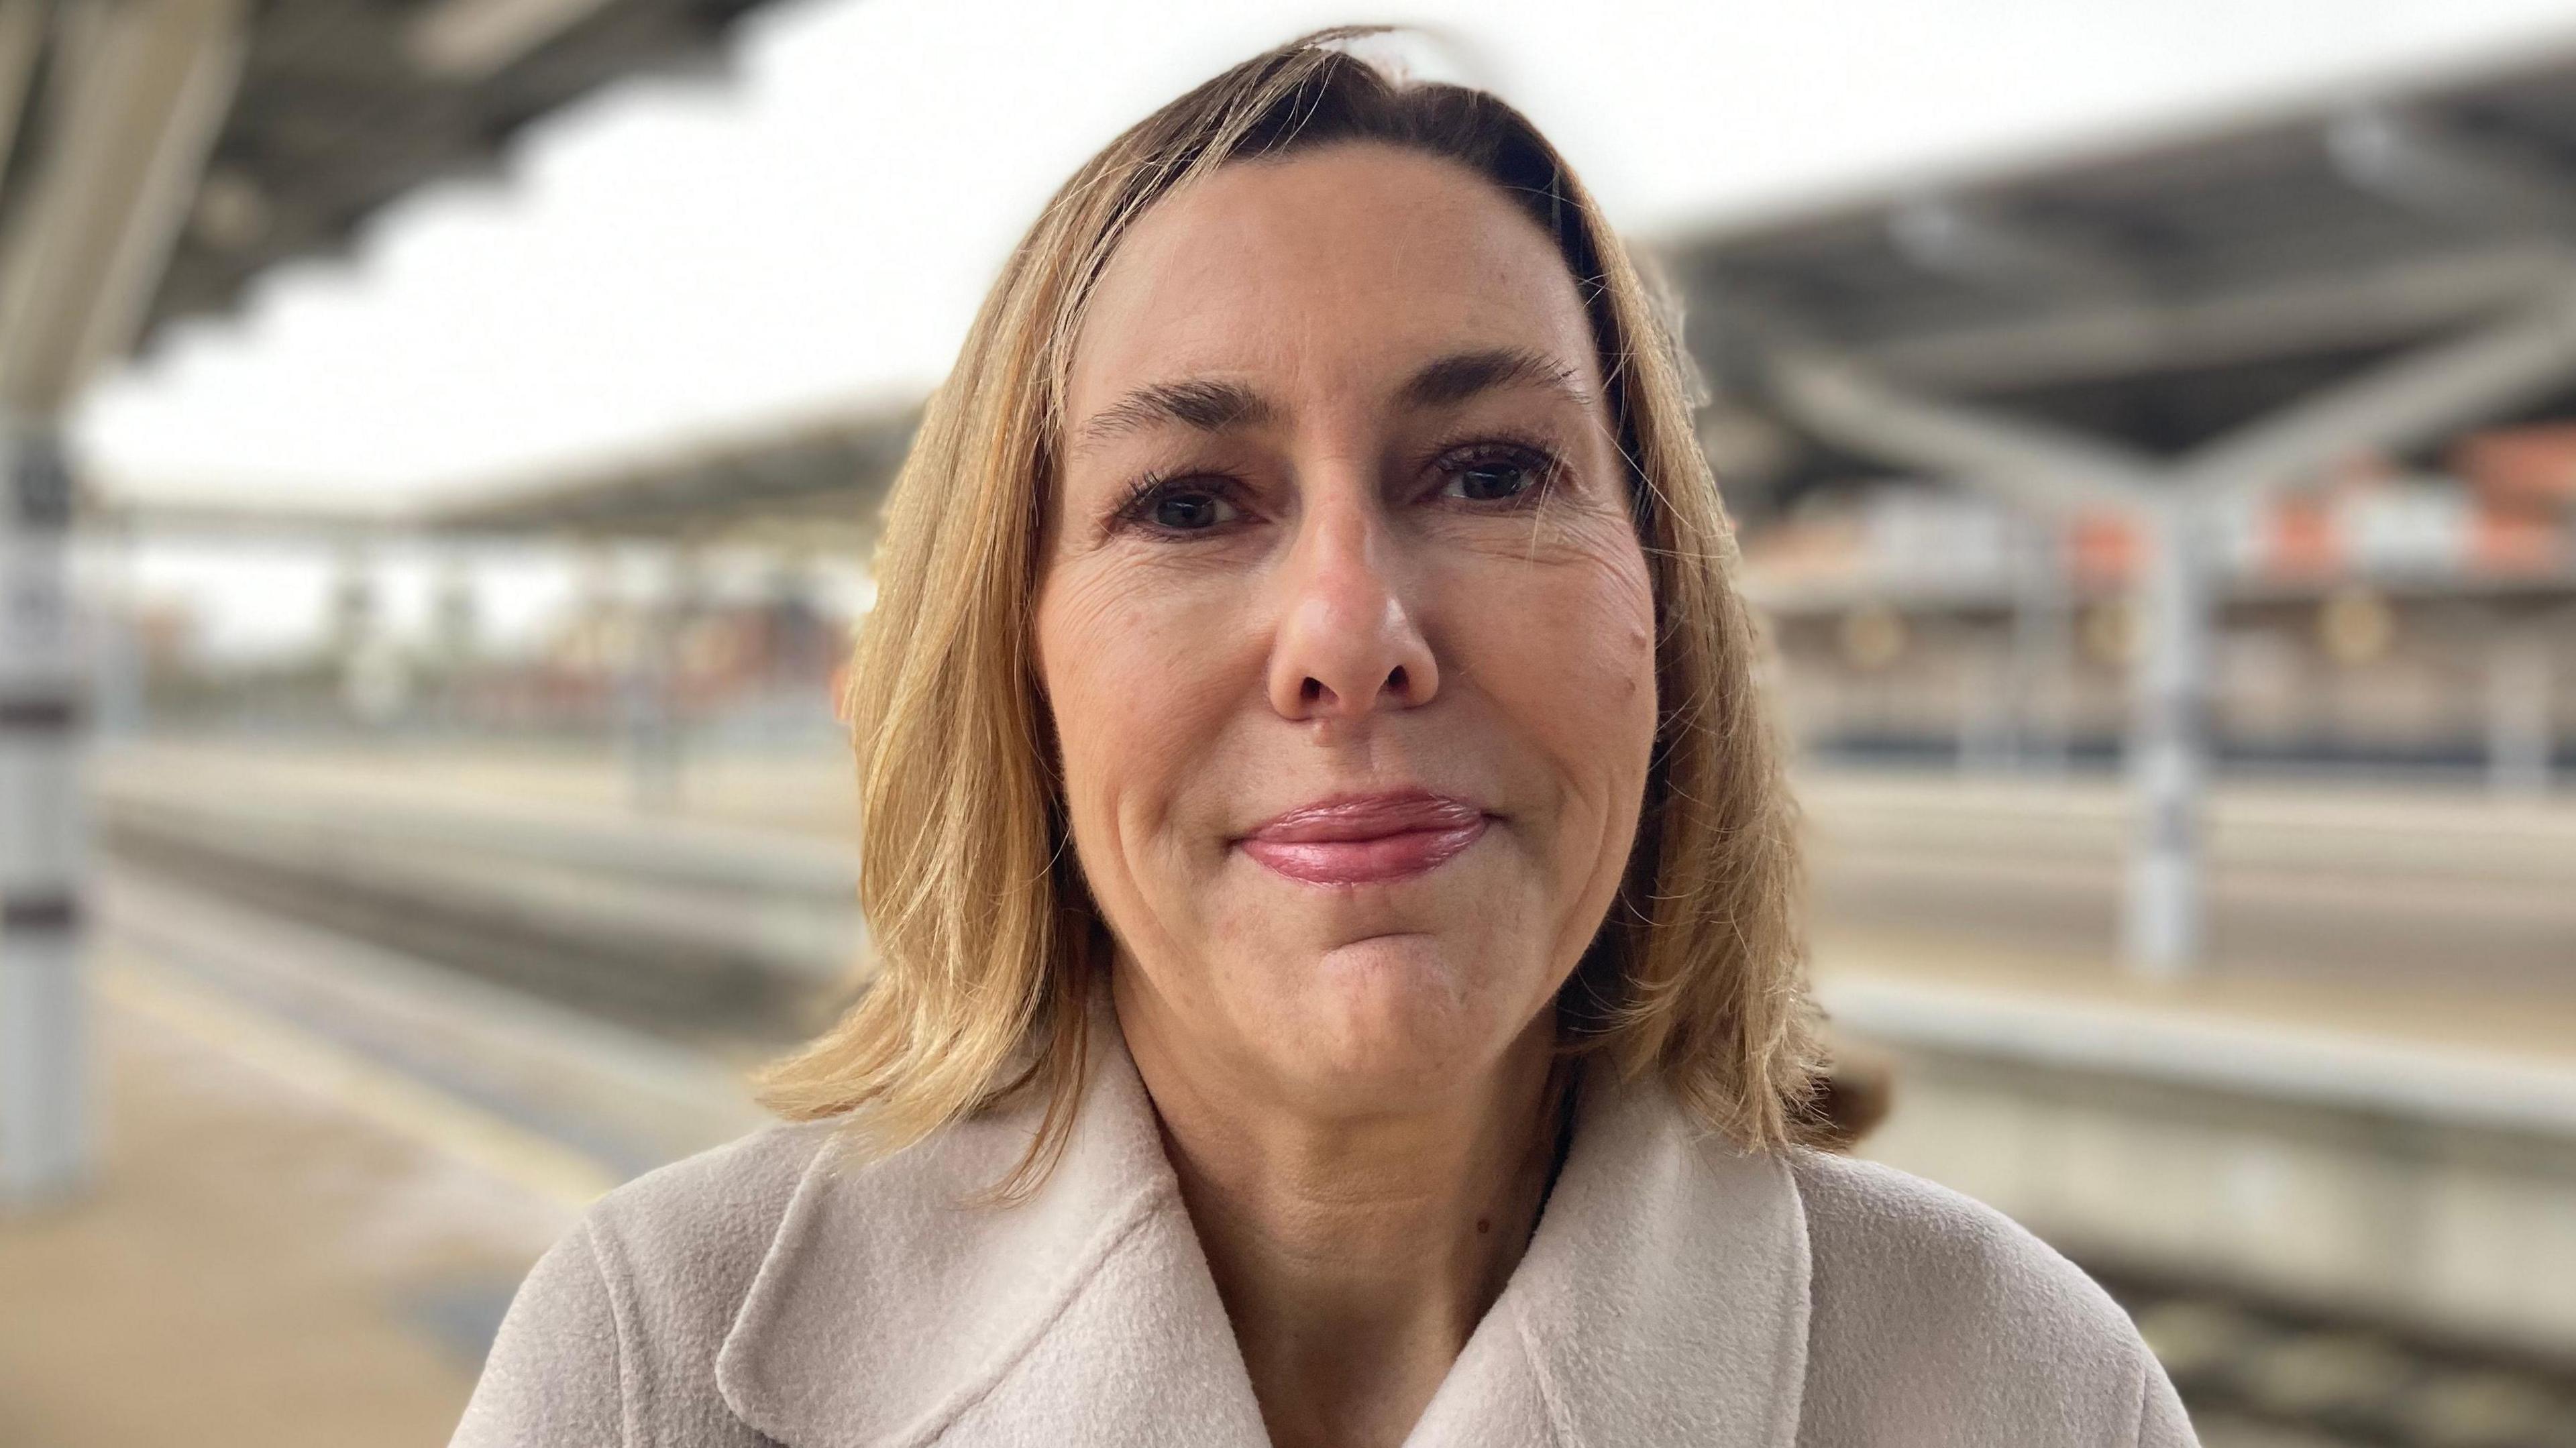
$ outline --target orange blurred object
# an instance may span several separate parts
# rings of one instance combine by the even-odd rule
[[[2075,577],[2085,583],[2116,584],[2125,582],[2134,576],[2141,560],[2141,539],[2134,521],[2118,513],[2095,512],[2077,515],[2068,526],[2067,539],[2068,562]]]
[[[2471,570],[2483,574],[2526,574],[2550,572],[2562,567],[2567,560],[2566,531],[2547,518],[2490,506],[2479,509],[2472,538]]]
[[[2559,422],[2474,433],[2456,446],[2451,463],[2490,510],[2526,513],[2576,505],[2576,423]]]
[[[2265,570],[2277,577],[2321,577],[2333,574],[2343,565],[2342,539],[2326,501],[2304,495],[2280,498],[2268,512],[2264,556]]]

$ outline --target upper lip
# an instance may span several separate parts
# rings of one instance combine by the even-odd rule
[[[1418,788],[1327,796],[1292,808],[1253,828],[1242,838],[1278,843],[1331,843],[1369,840],[1410,832],[1461,829],[1482,821],[1486,812],[1468,801]]]

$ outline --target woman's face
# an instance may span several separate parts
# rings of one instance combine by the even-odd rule
[[[1636,831],[1657,711],[1652,597],[1586,316],[1552,241],[1484,179],[1442,159],[1356,143],[1223,169],[1143,216],[1105,268],[1076,346],[1034,627],[1038,664],[1059,737],[1074,849],[1117,940],[1119,1010],[1139,1048],[1192,1058],[1195,1079],[1328,1113],[1384,1113],[1470,1086],[1512,1046],[1546,1030],[1546,1008],[1609,909]]]

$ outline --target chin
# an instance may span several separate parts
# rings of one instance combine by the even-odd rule
[[[1516,982],[1492,978],[1492,951],[1465,950],[1432,934],[1382,935],[1333,948],[1323,955],[1305,986],[1313,995],[1293,1011],[1305,1021],[1298,1061],[1290,1067],[1315,1090],[1356,1107],[1405,1102],[1478,1078],[1510,1045],[1544,1001],[1528,1001]]]

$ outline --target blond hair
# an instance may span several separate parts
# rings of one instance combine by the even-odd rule
[[[791,1119],[848,1116],[862,1150],[882,1156],[1021,1090],[1044,1095],[1044,1125],[1006,1192],[1035,1185],[1060,1149],[1086,1074],[1084,1003],[1110,946],[1074,861],[1030,644],[1030,619],[1071,350],[1091,288],[1130,225],[1157,200],[1226,163],[1364,140],[1441,156],[1489,178],[1557,244],[1589,313],[1654,585],[1660,723],[1638,833],[1618,899],[1557,1002],[1563,1048],[1608,1062],[1625,1077],[1657,1072],[1695,1119],[1751,1148],[1818,1135],[1819,1054],[1804,980],[1795,820],[1754,669],[1757,634],[1734,586],[1735,540],[1693,432],[1687,367],[1640,274],[1571,170],[1523,116],[1490,94],[1457,86],[1408,83],[1344,48],[1360,29],[1308,36],[1236,66],[1130,128],[1071,177],[1011,255],[924,421],[887,504],[875,605],[854,652],[847,695],[860,797],[860,896],[876,959],[874,982],[835,1027],[764,1075],[763,1100]]]

